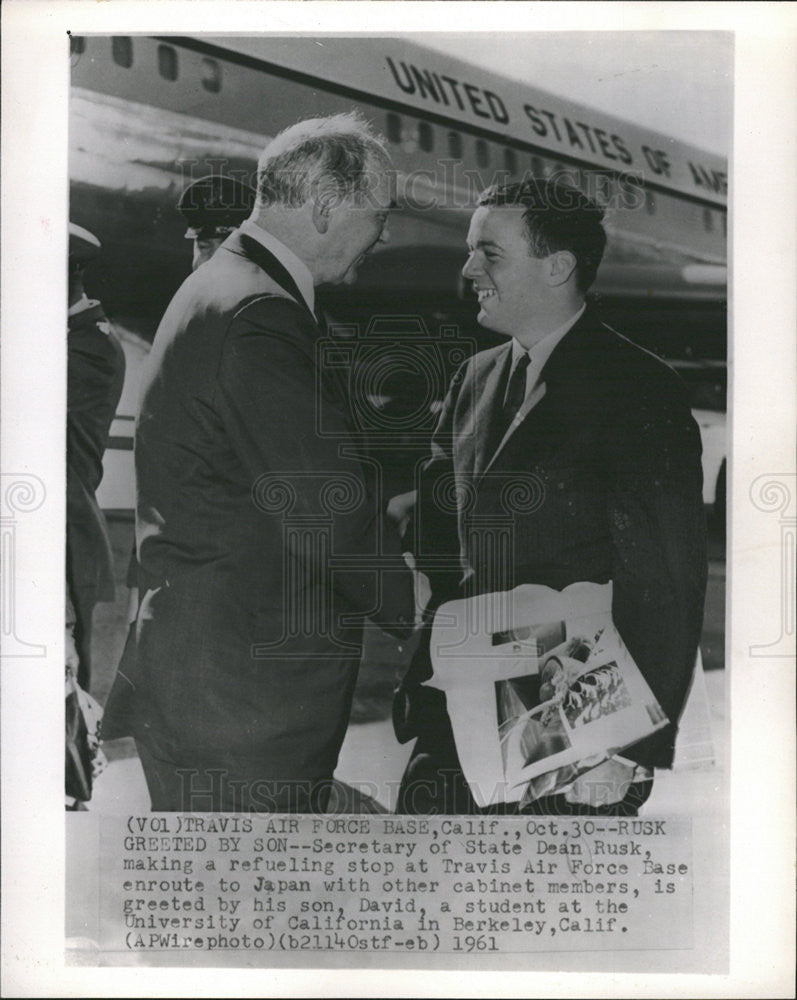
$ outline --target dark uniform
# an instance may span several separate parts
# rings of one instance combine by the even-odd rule
[[[70,309],[68,323],[67,452],[66,549],[67,596],[74,612],[74,638],[79,659],[78,682],[85,690],[89,689],[91,674],[91,624],[94,605],[99,601],[112,600],[114,595],[112,557],[106,524],[95,495],[103,474],[102,460],[110,428],[122,390],[125,367],[124,355],[99,302],[83,296]],[[72,279],[100,250],[99,241],[85,230],[70,224],[69,265]]]

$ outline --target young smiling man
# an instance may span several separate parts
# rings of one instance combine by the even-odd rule
[[[701,627],[707,567],[699,433],[680,382],[667,366],[603,324],[584,298],[596,275],[606,242],[601,209],[576,190],[542,179],[487,189],[471,219],[464,275],[479,296],[478,323],[509,338],[506,344],[474,355],[456,374],[442,409],[429,458],[419,477],[415,560],[433,585],[429,612],[448,599],[507,590],[528,582],[560,590],[578,581],[613,582],[613,618],[626,644],[670,720],[670,726],[586,773],[567,793],[534,802],[534,812],[631,814],[650,794],[653,767],[671,767],[677,723],[691,679]],[[478,812],[461,771],[442,693],[421,684],[431,675],[428,646],[422,646],[397,694],[394,719],[400,741],[418,737],[399,792],[399,812]],[[495,544],[495,529],[511,524],[507,550]],[[534,503],[512,503],[533,483]]]

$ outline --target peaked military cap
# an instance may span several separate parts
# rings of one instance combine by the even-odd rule
[[[70,262],[76,264],[85,264],[99,256],[102,251],[102,246],[98,238],[88,230],[70,221],[69,226],[69,247],[68,254]]]
[[[210,238],[228,235],[251,215],[257,193],[250,186],[232,177],[219,174],[211,174],[192,182],[182,193],[177,206],[188,226],[186,238]]]

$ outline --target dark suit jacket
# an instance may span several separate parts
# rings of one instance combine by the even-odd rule
[[[114,595],[113,561],[105,521],[94,494],[104,474],[102,462],[110,428],[122,390],[125,367],[124,352],[113,334],[99,302],[91,302],[87,308],[69,317],[67,345],[67,501],[66,520],[67,544],[67,576],[73,604],[82,606],[85,602],[76,594],[77,590],[90,592],[89,605],[95,600],[112,600]]]
[[[345,732],[359,657],[362,620],[365,615],[401,633],[412,620],[411,580],[397,553],[392,574],[375,571],[379,512],[370,477],[351,444],[344,386],[316,366],[316,342],[321,332],[291,279],[256,241],[237,232],[181,286],[160,323],[144,377],[136,440],[138,558],[147,592],[139,611],[132,732],[178,762],[228,764],[237,775],[277,779],[314,778],[331,774]]]
[[[546,393],[496,454],[490,443],[491,416],[500,405],[511,358],[511,343],[475,355],[455,376],[433,440],[432,457],[420,477],[416,560],[433,582],[433,604],[457,596],[505,590],[527,582],[562,589],[577,581],[613,582],[613,618],[623,638],[673,725],[627,750],[626,755],[648,765],[671,766],[676,724],[692,675],[701,628],[707,569],[702,494],[701,441],[681,383],[668,366],[601,323],[589,307],[552,353],[541,374]],[[409,689],[428,672],[420,657],[407,679]],[[441,566],[441,555],[449,557],[449,567]]]

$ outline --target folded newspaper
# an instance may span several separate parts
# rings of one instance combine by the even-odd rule
[[[666,725],[668,720],[611,621],[612,584],[576,583],[560,592],[543,586],[523,585],[513,590],[445,603],[436,612],[430,640],[433,675],[427,683],[445,692],[459,759],[473,796],[480,807],[503,802],[528,802],[546,794],[563,791],[578,775]]]

